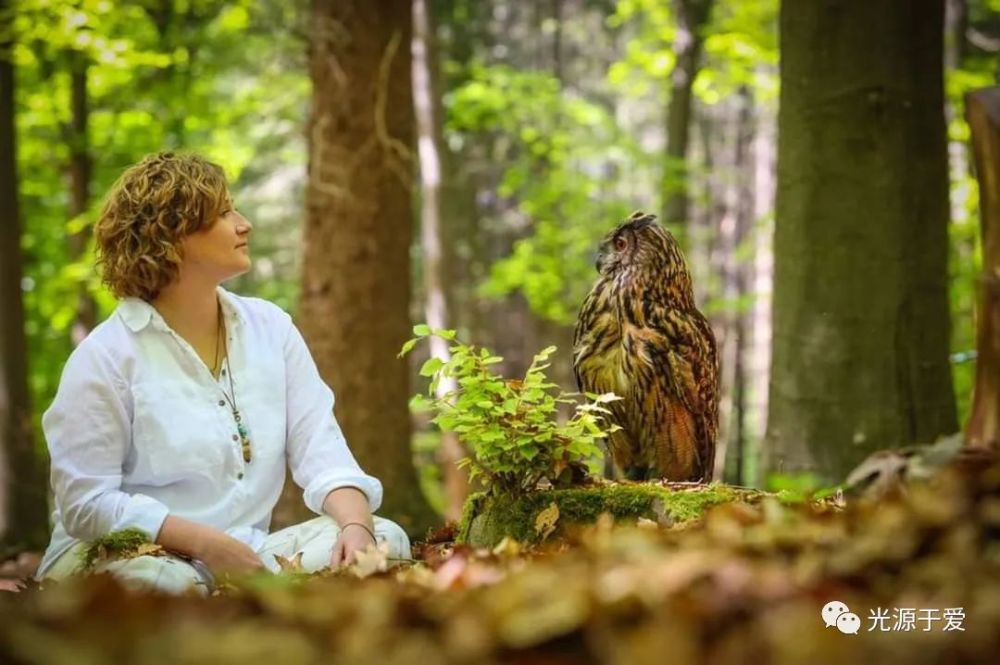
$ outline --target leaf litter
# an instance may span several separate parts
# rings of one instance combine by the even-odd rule
[[[560,536],[532,546],[506,539],[490,550],[452,542],[447,528],[414,545],[414,562],[391,562],[385,549],[372,548],[350,566],[306,576],[291,569],[266,584],[234,584],[210,599],[129,592],[111,578],[101,574],[0,597],[0,663],[288,663],[728,663],[993,662],[1000,648],[1000,465],[972,470],[950,468],[882,499],[830,500],[789,505],[770,498],[754,503],[738,501],[712,507],[699,519],[671,526],[667,520],[643,520],[633,525],[618,525],[606,514],[587,527],[561,527]],[[963,609],[963,630],[922,630],[868,630],[875,610],[900,608]],[[826,626],[819,612],[831,600],[840,600],[861,618],[862,629],[853,636]],[[558,508],[534,524],[539,534],[550,534],[558,521]]]

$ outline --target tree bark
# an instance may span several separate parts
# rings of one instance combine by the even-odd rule
[[[835,2],[786,2],[780,7],[781,93],[779,116],[779,164],[775,250],[773,363],[768,433],[771,470],[811,470],[828,480],[837,480],[873,450],[935,439],[958,429],[949,363],[949,315],[947,293],[948,189],[942,67],[943,5],[939,0],[917,0],[905,3],[844,0]]]
[[[70,49],[67,53],[71,82],[71,121],[67,134],[70,158],[68,166],[68,172],[70,187],[69,218],[74,220],[85,214],[88,207],[92,167],[88,135],[89,102],[87,88],[88,63],[84,54]],[[74,346],[78,345],[96,325],[97,313],[96,303],[89,293],[86,283],[81,283],[77,299],[77,312],[71,331],[71,338]],[[70,235],[70,261],[78,261],[83,257],[90,237],[90,224]]]
[[[0,322],[0,462],[0,533],[4,542],[18,548],[36,549],[44,546],[48,537],[47,472],[35,447],[32,432],[31,401],[29,392],[24,308],[21,286],[23,274],[20,247],[20,214],[18,202],[15,134],[14,71],[11,56],[13,45],[9,0],[0,0]]]
[[[362,467],[383,481],[385,495],[381,513],[397,522],[410,534],[421,535],[436,519],[420,489],[412,459],[407,364],[395,357],[409,333],[411,210],[414,128],[409,44],[412,32],[411,3],[401,0],[314,0],[309,70],[315,88],[308,127],[310,146],[306,200],[305,248],[299,322],[323,376],[337,393],[337,416],[351,448]]]
[[[449,312],[449,300],[445,270],[445,254],[442,211],[443,176],[440,123],[435,65],[434,31],[427,0],[413,0],[413,40],[412,44],[414,108],[416,117],[421,197],[421,243],[423,263],[424,303],[425,321],[434,329],[445,329],[453,326]],[[442,432],[439,454],[445,486],[446,504],[445,515],[447,519],[458,520],[469,491],[468,473],[456,465],[467,453],[455,432]],[[447,361],[450,357],[448,342],[433,336],[430,340],[432,356]],[[455,379],[447,378],[439,381],[436,395],[440,398],[457,387]]]
[[[765,439],[768,408],[768,389],[771,366],[773,272],[773,203],[775,198],[776,165],[775,114],[769,105],[767,111],[758,114],[753,145],[753,189],[754,249],[750,291],[753,295],[753,305],[750,313],[748,348],[745,366],[747,378],[746,422],[748,427],[749,446],[745,462],[744,481],[751,486],[760,486],[762,451]]]
[[[720,340],[722,364],[723,407],[714,477],[742,485],[746,442],[745,357],[747,350],[747,324],[749,309],[743,305],[748,292],[747,260],[741,257],[741,249],[752,227],[753,203],[751,152],[753,137],[753,101],[749,91],[744,89],[733,99],[731,115],[732,135],[721,148],[730,148],[732,154],[724,191],[724,214],[720,222],[720,249],[724,259],[721,263],[723,282],[723,298],[727,306],[722,318],[722,326],[725,331]]]
[[[683,238],[688,222],[688,203],[686,159],[687,155],[692,102],[692,87],[698,71],[703,42],[702,32],[708,20],[713,0],[675,0],[674,5],[677,23],[674,50],[676,61],[670,77],[670,97],[667,110],[666,125],[666,149],[661,186],[665,222]]]
[[[967,98],[967,115],[972,134],[976,169],[980,187],[980,205],[982,220],[983,272],[979,287],[976,374],[971,412],[965,435],[966,447],[1000,452],[1000,165],[1000,86],[971,93]]]

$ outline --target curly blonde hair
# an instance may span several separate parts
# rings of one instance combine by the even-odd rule
[[[160,152],[147,156],[124,172],[112,186],[94,229],[99,265],[102,269],[102,280],[116,297],[138,297],[150,302],[177,276],[182,259],[181,241],[187,236],[205,228],[210,228],[231,203],[223,168],[197,155]]]

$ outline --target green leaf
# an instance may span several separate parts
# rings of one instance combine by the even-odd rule
[[[431,377],[445,364],[440,358],[433,357],[425,361],[419,371],[420,376]]]
[[[426,324],[418,324],[413,327],[413,334],[419,337],[425,337],[431,334],[431,328]]]
[[[400,351],[397,355],[398,359],[404,356],[410,351],[411,351],[419,340],[415,338],[416,339],[411,339],[404,343]]]

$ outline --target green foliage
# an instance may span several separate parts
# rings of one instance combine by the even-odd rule
[[[535,356],[523,379],[505,379],[491,369],[503,359],[484,348],[478,348],[456,340],[454,330],[431,330],[427,325],[414,326],[415,337],[404,344],[399,356],[405,355],[420,341],[434,335],[451,342],[449,360],[431,357],[421,367],[420,374],[431,379],[427,398],[417,395],[411,403],[416,407],[430,407],[436,414],[432,421],[443,430],[457,433],[470,448],[473,454],[458,463],[470,469],[470,479],[482,478],[491,492],[519,495],[534,489],[540,480],[546,479],[555,485],[569,484],[588,459],[601,453],[596,443],[618,427],[604,425],[604,416],[609,412],[603,405],[618,398],[613,395],[590,396],[590,402],[579,404],[547,380],[544,372],[555,347],[546,348]],[[558,404],[575,404],[575,414],[561,425],[556,419]],[[448,379],[454,380],[456,387],[439,397],[435,397],[439,382]]]
[[[969,353],[976,348],[975,316],[977,292],[976,287],[982,267],[981,227],[978,182],[971,168],[971,132],[965,116],[965,96],[974,90],[988,87],[994,84],[996,61],[995,56],[972,52],[967,54],[957,66],[945,72],[946,101],[952,111],[948,118],[948,138],[952,145],[950,179],[951,222],[949,226],[949,298],[952,326],[951,335],[952,371],[959,422],[964,424],[970,411],[975,369],[974,355]],[[969,5],[970,19],[974,24],[982,10],[976,2]],[[980,16],[977,20],[994,20]]]
[[[626,202],[616,194],[616,184],[644,159],[635,141],[620,129],[608,108],[567,91],[553,74],[535,71],[521,71],[508,66],[472,64],[467,80],[447,97],[448,109],[447,129],[452,142],[492,139],[493,158],[505,165],[497,193],[515,204],[518,222],[532,231],[514,242],[510,255],[494,263],[482,288],[483,295],[498,298],[515,291],[523,293],[533,311],[544,318],[564,324],[575,319],[577,305],[584,298],[594,279],[593,256],[599,240],[638,204]]]
[[[98,304],[98,321],[110,315],[117,302],[99,283],[91,240],[79,255],[70,248],[69,235],[90,232],[108,188],[124,168],[151,152],[166,149],[194,150],[222,164],[227,171],[237,204],[254,224],[254,271],[238,279],[237,291],[269,298],[289,310],[297,300],[299,256],[296,235],[270,229],[296,220],[301,165],[305,160],[304,138],[300,129],[302,110],[309,93],[308,73],[300,61],[304,52],[295,29],[301,22],[302,3],[201,0],[168,0],[156,3],[114,3],[103,0],[26,0],[16,3],[14,20],[19,194],[23,221],[24,293],[31,391],[37,417],[52,400],[63,365],[72,348],[70,334],[81,294],[86,293]],[[68,173],[71,143],[76,142],[85,150],[91,164],[86,211],[76,216],[69,214]],[[86,70],[87,130],[84,139],[71,136],[71,67],[81,66]]]
[[[708,23],[702,31],[704,56],[692,89],[700,101],[711,106],[734,94],[742,87],[749,88],[758,102],[777,100],[778,86],[777,68],[778,58],[777,29],[778,2],[774,0],[746,0],[738,3],[714,2]],[[609,71],[609,81],[622,94],[646,94],[664,88],[674,70],[677,33],[676,18],[670,4],[654,0],[629,0],[617,3],[615,12],[607,22],[614,29],[630,28],[635,36],[627,43],[625,54]]]

